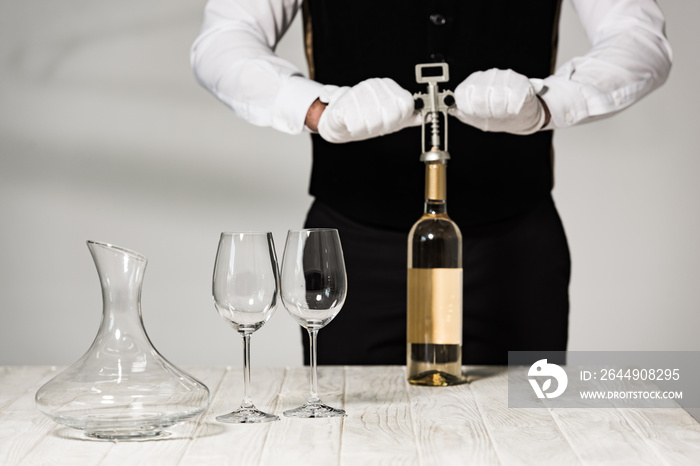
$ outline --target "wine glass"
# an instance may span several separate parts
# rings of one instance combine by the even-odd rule
[[[216,417],[217,421],[228,423],[258,423],[279,420],[277,416],[260,411],[255,407],[249,394],[250,378],[250,336],[257,330],[273,315],[277,304],[279,281],[277,263],[272,232],[225,232],[221,234],[216,257],[213,279],[213,298],[216,309],[243,337],[244,349],[244,395],[240,408],[230,413]]]
[[[345,410],[330,407],[322,403],[318,395],[316,345],[318,331],[326,325],[337,315],[344,303],[347,292],[347,281],[343,254],[338,231],[334,229],[306,229],[297,231],[288,231],[281,269],[281,296],[283,304],[291,316],[303,327],[307,329],[310,340],[310,395],[306,403],[300,407],[283,412],[285,416],[299,418],[314,418],[344,416]]]

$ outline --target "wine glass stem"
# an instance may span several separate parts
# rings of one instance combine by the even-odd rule
[[[321,401],[318,396],[317,375],[317,339],[318,329],[313,329],[309,328],[308,330],[310,341],[310,395],[308,401],[310,403],[317,403]]]
[[[243,368],[244,378],[244,397],[241,406],[244,408],[249,408],[253,407],[252,401],[249,395],[250,381],[251,377],[250,364],[250,338],[251,334],[246,332],[247,333],[243,333],[243,342],[244,364]]]

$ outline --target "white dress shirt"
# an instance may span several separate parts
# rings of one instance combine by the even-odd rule
[[[291,63],[275,55],[274,50],[300,8],[303,0],[207,0],[201,33],[192,46],[191,61],[197,79],[240,117],[255,125],[271,127],[283,132],[294,134],[302,132],[308,107],[319,96],[323,84],[308,79]],[[588,53],[564,63],[555,73],[544,80],[545,89],[541,96],[549,108],[551,119],[546,129],[563,128],[611,115],[629,106],[659,86],[666,80],[671,67],[672,51],[664,32],[664,16],[654,0],[570,0],[579,17],[592,46]]]

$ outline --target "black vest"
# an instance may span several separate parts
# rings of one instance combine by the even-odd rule
[[[512,69],[531,78],[543,78],[551,74],[555,58],[560,0],[305,0],[306,46],[312,77],[321,83],[351,86],[371,77],[389,77],[411,92],[425,92],[425,85],[416,84],[414,66],[420,63],[444,61],[450,65],[450,82],[440,87],[453,89],[472,72],[491,68]],[[424,165],[418,160],[422,149],[420,128],[409,128],[397,133],[369,140],[343,144],[327,143],[317,135],[313,135],[313,165],[309,193],[342,214],[361,223],[407,232],[422,212],[424,191]],[[462,227],[487,223],[522,213],[550,193],[552,186],[552,131],[525,136],[481,132],[450,117],[449,125],[448,208],[451,217]]]

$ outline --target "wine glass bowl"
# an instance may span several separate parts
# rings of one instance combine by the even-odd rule
[[[215,307],[221,317],[228,321],[235,330],[242,335],[244,344],[244,397],[239,409],[216,418],[219,422],[234,423],[257,423],[278,420],[277,416],[260,411],[254,405],[249,395],[250,379],[250,336],[266,323],[275,311],[279,290],[279,280],[277,262],[272,234],[268,232],[223,232],[220,237],[215,263],[212,288],[212,295]]]
[[[234,273],[230,271],[226,275],[222,273],[219,282],[215,280],[213,293],[215,306],[221,317],[230,322],[236,331],[249,331],[253,332],[263,326],[266,321],[271,317],[277,303],[277,288],[268,283],[264,288],[259,287],[260,280],[269,282],[275,279],[271,271],[268,276],[257,276],[251,272]],[[215,297],[228,295],[220,301]],[[225,291],[228,286],[229,290]]]
[[[322,328],[335,318],[343,304],[345,290],[337,289],[345,284],[338,284],[331,275],[326,281],[322,271],[309,271],[304,274],[303,280],[293,274],[286,276],[285,282],[291,282],[298,283],[295,287],[291,287],[286,294],[285,306],[292,317],[298,324],[305,328]]]
[[[284,412],[286,417],[310,418],[344,416],[343,410],[324,405],[318,396],[317,384],[316,343],[318,331],[333,320],[343,306],[347,293],[347,280],[341,243],[338,231],[334,229],[306,229],[302,230],[290,230],[287,236],[281,270],[281,299],[290,316],[300,325],[308,330],[310,341],[310,396],[303,406]]]

